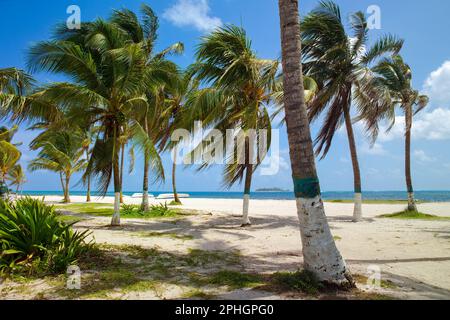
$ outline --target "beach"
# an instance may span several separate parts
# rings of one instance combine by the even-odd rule
[[[92,229],[97,243],[120,244],[132,244],[150,248],[155,246],[169,252],[182,252],[192,247],[204,250],[238,250],[245,259],[245,272],[276,272],[282,270],[294,271],[302,267],[301,243],[296,212],[295,201],[287,200],[251,200],[250,205],[250,218],[253,224],[250,228],[240,228],[240,219],[242,201],[235,199],[182,199],[183,203],[182,209],[196,210],[201,214],[185,217],[175,224],[164,224],[159,222],[136,219],[123,219],[121,228],[115,229],[103,227],[111,221],[109,217],[97,217],[78,223],[75,227],[79,229]],[[449,238],[450,220],[416,220],[379,218],[383,214],[395,213],[404,210],[404,204],[363,204],[364,220],[359,223],[351,222],[353,203],[326,203],[325,207],[330,226],[338,247],[352,272],[356,274],[370,276],[369,268],[379,268],[382,280],[388,280],[395,284],[395,289],[381,289],[398,298],[411,299],[450,299],[450,242]],[[132,234],[144,231],[172,232],[186,234],[194,237],[189,243],[158,238],[138,238]],[[450,217],[450,203],[424,203],[417,206],[420,211],[442,217]],[[251,294],[238,291],[224,298],[252,298]],[[113,197],[93,198],[94,203],[113,204]],[[45,202],[56,203],[63,199],[57,196],[45,196]],[[125,204],[140,204],[140,199],[125,197]],[[83,203],[86,197],[72,196],[72,203]],[[165,201],[151,200],[151,204],[164,203]],[[171,298],[170,293],[164,298]]]

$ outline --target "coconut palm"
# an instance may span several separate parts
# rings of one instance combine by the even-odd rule
[[[150,72],[150,77],[146,92],[147,105],[140,114],[138,112],[135,116],[147,135],[148,139],[147,143],[152,147],[149,149],[144,147],[144,165],[142,211],[148,211],[149,207],[148,190],[149,192],[149,170],[151,168],[155,176],[155,180],[164,180],[164,171],[160,163],[159,155],[155,154],[155,148],[160,139],[166,117],[164,103],[164,95],[165,85],[169,82],[172,77],[176,77],[177,73],[177,69],[176,65],[165,58],[169,55],[183,53],[184,47],[183,43],[176,43],[159,52],[155,52],[154,48],[157,40],[158,34],[159,22],[158,18],[150,7],[143,4],[141,7],[143,18],[141,22],[135,13],[126,9],[114,12],[110,20],[120,28],[127,36],[129,41],[139,45],[143,49],[145,56],[145,65]]]
[[[263,160],[270,145],[271,122],[268,110],[268,105],[276,102],[276,75],[279,65],[278,61],[259,59],[251,47],[251,42],[248,38],[244,29],[233,25],[229,25],[222,28],[217,29],[210,34],[202,38],[196,52],[197,62],[190,67],[190,72],[198,81],[210,86],[194,93],[190,99],[190,119],[197,120],[203,120],[204,126],[220,130],[225,137],[227,129],[235,129],[234,139],[237,140],[236,146],[230,151],[225,144],[223,152],[226,159],[224,174],[224,186],[228,188],[245,179],[244,186],[243,215],[242,226],[247,226],[251,224],[248,215],[252,176],[258,166]],[[199,169],[207,168],[208,163],[204,163]],[[210,147],[215,147],[215,142]]]
[[[25,98],[24,97],[31,89],[33,85],[33,78],[21,70],[14,68],[5,68],[0,70],[0,116],[4,117],[13,114],[23,103]]]
[[[281,40],[282,52],[285,111],[295,192],[303,247],[304,267],[315,274],[321,281],[340,283],[347,281],[350,277],[344,261],[335,245],[325,214],[315,165],[315,161],[303,87],[301,57],[301,40],[300,36],[298,2],[297,0],[279,0],[279,10],[281,30]]]
[[[303,56],[304,70],[306,75],[313,78],[318,84],[319,92],[309,105],[309,121],[314,121],[324,114],[323,123],[315,141],[316,153],[323,159],[328,154],[335,134],[343,123],[345,123],[349,144],[354,176],[354,186],[355,198],[353,219],[358,222],[362,216],[361,176],[351,116],[352,92],[365,78],[370,72],[369,68],[375,60],[392,53],[398,53],[404,42],[392,36],[381,37],[371,48],[366,48],[367,44],[369,31],[364,13],[360,12],[351,15],[350,19],[352,35],[346,33],[339,6],[331,1],[321,1],[319,6],[307,15],[301,23],[302,27]]]
[[[10,172],[17,164],[21,156],[21,152],[18,150],[17,145],[13,144],[12,141],[14,135],[18,129],[17,125],[11,129],[4,127],[0,127],[0,195],[3,196],[9,192],[7,186],[6,181]]]
[[[148,140],[143,129],[133,116],[139,112],[143,113],[147,105],[146,89],[154,84],[158,68],[162,64],[154,63],[151,67],[147,65],[146,42],[131,42],[129,34],[115,22],[98,19],[92,22],[84,23],[80,30],[68,30],[64,27],[57,29],[53,40],[41,42],[30,49],[29,66],[34,71],[41,70],[64,74],[70,78],[72,82],[53,83],[39,90],[40,99],[57,103],[64,109],[64,113],[72,122],[93,125],[99,128],[85,176],[98,177],[98,186],[102,195],[107,192],[111,180],[113,180],[115,198],[112,225],[120,225],[120,196],[122,189],[119,160],[121,151],[125,144],[122,138],[132,132],[131,136],[145,146],[146,150],[157,157],[157,152]]]
[[[55,172],[59,174],[62,188],[64,195],[64,203],[70,203],[70,180],[74,173],[78,172],[86,168],[87,162],[84,156],[85,151],[83,143],[84,139],[81,133],[74,131],[61,131],[47,130],[41,134],[31,142],[30,147],[33,150],[39,150],[38,156],[30,162],[28,167],[30,171],[47,170]]]
[[[11,168],[8,172],[7,177],[6,177],[10,184],[10,186],[16,186],[16,193],[19,193],[23,184],[27,181],[26,180],[25,174],[21,165],[20,164],[16,164],[15,166]]]
[[[368,130],[371,134],[373,143],[376,140],[379,129],[379,122],[383,120],[387,120],[391,122],[391,126],[389,126],[387,132],[391,129],[395,122],[395,112],[398,107],[405,115],[405,170],[406,184],[408,195],[408,211],[417,211],[414,196],[411,174],[410,154],[411,146],[411,132],[413,121],[413,116],[419,112],[427,106],[429,99],[426,95],[420,95],[418,91],[413,89],[412,84],[412,71],[409,65],[406,64],[400,54],[393,57],[384,59],[377,64],[373,69],[374,74],[368,86],[362,89],[357,96],[358,98],[358,106],[361,111],[361,119],[364,119]]]

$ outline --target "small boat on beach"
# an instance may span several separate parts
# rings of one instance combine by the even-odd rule
[[[174,195],[173,193],[171,194],[160,194],[160,195],[155,198],[157,199],[174,199]],[[178,198],[188,198],[191,196],[188,194],[178,194]]]
[[[141,198],[143,197],[143,193],[135,193],[130,197],[135,198]],[[156,197],[152,194],[147,195],[150,197],[148,198],[154,198]]]

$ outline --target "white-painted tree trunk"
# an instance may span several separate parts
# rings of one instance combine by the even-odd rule
[[[251,224],[251,222],[248,215],[249,215],[249,207],[250,195],[246,194],[245,194],[243,198],[243,211],[242,222],[242,226],[250,226]]]
[[[353,220],[354,222],[358,222],[361,221],[362,217],[362,194],[360,193],[355,193],[354,198],[354,207]]]
[[[111,223],[112,226],[119,226],[120,224],[120,192],[115,192],[114,209],[114,211]]]
[[[324,212],[323,203],[320,196],[311,199],[303,198],[296,198],[298,215],[300,222],[300,227],[304,260],[305,263],[304,268],[314,273],[320,281],[325,281],[339,284],[347,282],[347,268],[345,262],[337,249],[327,221]]]

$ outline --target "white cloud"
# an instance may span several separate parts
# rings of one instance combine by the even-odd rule
[[[450,139],[450,109],[438,108],[430,112],[420,114],[413,119],[412,136],[413,139],[422,140],[446,140]],[[381,128],[379,137],[379,141],[389,141],[400,138],[404,138],[405,120],[403,116],[398,116],[394,126],[389,133],[385,133],[386,126]]]
[[[223,24],[220,18],[211,16],[210,13],[210,8],[207,0],[178,0],[176,4],[168,9],[163,13],[163,17],[179,27],[194,26],[198,31],[205,32],[211,31]]]
[[[413,155],[415,159],[422,163],[431,162],[437,161],[436,160],[436,159],[427,155],[423,150],[414,150]]]
[[[428,95],[433,106],[444,107],[450,107],[450,61],[446,61],[443,65],[436,70],[431,73],[425,81],[423,91]]]
[[[379,143],[376,143],[372,146],[371,146],[367,144],[363,144],[360,149],[363,154],[372,155],[384,155],[387,153],[383,146]]]

